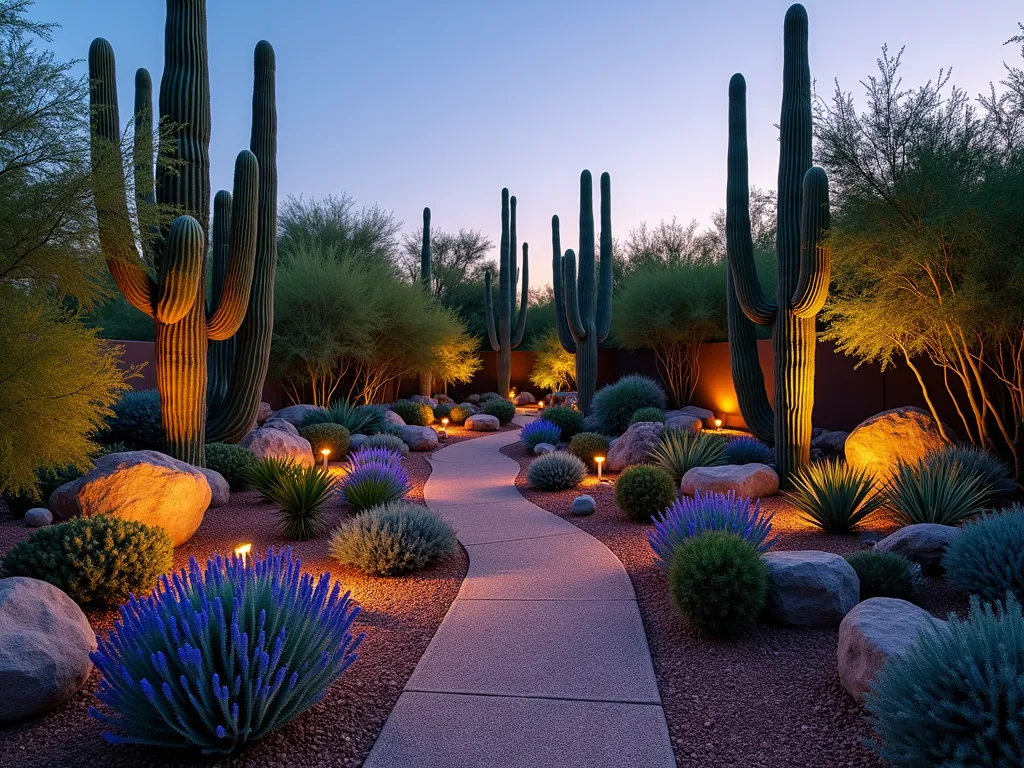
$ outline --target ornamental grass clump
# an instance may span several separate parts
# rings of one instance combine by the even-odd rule
[[[25,539],[15,544],[3,559],[0,572],[3,577],[22,576],[46,581],[62,590],[84,609],[110,609],[122,603],[132,594],[146,594],[155,586],[158,577],[173,567],[173,546],[170,538],[163,528],[108,516],[99,515],[90,517],[78,517],[65,522],[35,530]]]
[[[980,477],[967,471],[961,464],[954,462],[945,462],[930,464],[923,460],[912,465],[900,462],[895,472],[885,486],[884,493],[887,505],[900,525],[931,523],[953,526],[979,514],[983,509],[989,494],[988,488]]]
[[[772,451],[768,445],[752,436],[742,436],[728,441],[724,447],[723,460],[725,464],[734,465],[743,465],[753,463],[766,464],[771,461]]]
[[[728,531],[710,530],[699,535],[676,548],[669,563],[668,574],[669,594],[677,609],[697,631],[715,637],[734,636],[753,624],[763,609],[767,598],[769,577],[767,567],[756,549],[737,535]]]
[[[128,600],[110,634],[91,656],[101,674],[97,696],[102,706],[90,709],[90,715],[107,725],[106,740],[168,748],[197,748],[206,754],[229,754],[268,735],[322,699],[329,686],[355,661],[362,634],[354,638],[351,625],[360,610],[327,572],[317,578],[302,571],[289,549],[277,553],[271,549],[262,557],[225,559],[215,554],[202,570],[195,560],[172,578],[161,576],[159,588],[149,597]]]
[[[458,545],[455,533],[449,524],[424,507],[404,501],[396,501],[371,508],[346,521],[333,535],[330,544],[330,555],[341,564],[354,567],[368,575],[395,576],[422,569],[454,552]]]
[[[884,597],[900,599],[909,601],[913,598],[915,583],[913,564],[905,557],[891,552],[871,551],[863,551],[847,554],[845,558],[857,573],[860,583],[860,600],[864,601],[874,597]]]
[[[267,501],[273,501],[273,492],[284,476],[296,473],[301,467],[293,458],[281,459],[274,457],[267,457],[257,461],[250,471],[249,476],[249,484],[258,490],[262,498]]]
[[[434,423],[434,414],[432,409],[428,404],[409,400],[400,400],[391,405],[390,409],[401,417],[406,425],[419,426],[428,426]]]
[[[404,498],[411,488],[407,472],[401,463],[401,456],[385,449],[367,449],[363,448],[351,457],[346,466],[346,473],[340,483],[343,500],[358,511]],[[387,455],[377,458],[363,458],[364,451],[381,451]]]
[[[1024,505],[1014,504],[1002,513],[987,515],[962,527],[960,534],[952,539],[947,548],[942,563],[946,578],[953,587],[965,593],[979,596],[986,601],[1000,599],[1010,592],[1019,599],[1024,595]]]
[[[373,406],[361,406],[353,405],[343,400],[333,402],[330,407],[310,412],[303,420],[302,427],[308,427],[318,424],[333,424],[341,426],[347,429],[350,435],[359,434],[375,434],[383,424],[385,420],[381,409]]]
[[[635,465],[625,469],[617,478],[614,489],[614,499],[617,506],[634,522],[648,523],[655,516],[664,512],[677,498],[677,486],[666,471],[646,465]]]
[[[734,491],[723,493],[696,491],[693,497],[681,497],[664,510],[654,521],[654,530],[648,533],[648,540],[659,568],[668,569],[672,555],[678,547],[691,539],[708,531],[723,531],[737,535],[761,553],[765,552],[774,544],[778,537],[772,535],[772,524],[774,513],[763,513],[760,508],[760,500],[755,500],[752,504],[750,497],[737,497]]]
[[[810,463],[800,468],[792,477],[792,490],[786,493],[788,500],[800,511],[802,520],[831,534],[846,534],[854,532],[861,524],[885,504],[885,499],[874,491],[874,476],[865,470],[856,468],[838,459]]]
[[[576,434],[584,430],[583,416],[579,411],[567,406],[555,406],[544,409],[541,419],[555,424],[560,428],[561,442],[567,442]]]
[[[238,445],[221,443],[209,443],[205,445],[206,457],[206,466],[222,475],[228,483],[231,491],[235,492],[243,490],[249,487],[251,475],[258,461],[256,455],[251,451]]]
[[[328,471],[316,466],[298,468],[294,471],[283,474],[274,486],[269,489],[269,499],[280,506],[278,517],[282,532],[286,538],[297,541],[305,541],[313,538],[324,529],[325,521],[322,506],[335,490],[336,481]]]
[[[631,425],[637,423],[664,423],[664,411],[659,408],[649,406],[647,407],[642,407],[636,410],[631,417],[629,423]]]
[[[664,411],[667,401],[665,391],[655,379],[635,374],[623,377],[613,384],[605,386],[594,395],[592,405],[592,413],[597,419],[603,433],[615,436],[620,435],[628,429],[632,416],[639,408],[653,408]]]
[[[311,445],[314,457],[320,458],[322,449],[330,450],[329,457],[340,459],[349,451],[350,433],[346,427],[332,423],[319,423],[302,427],[299,431],[300,436],[307,440]]]
[[[492,399],[483,404],[482,409],[483,414],[495,416],[503,426],[511,422],[517,412],[514,404],[507,400],[501,399]]]
[[[1016,489],[1011,468],[997,457],[975,446],[948,446],[928,454],[923,462],[930,467],[958,465],[966,475],[977,477],[986,490],[986,505],[1010,494]]]
[[[688,429],[675,429],[662,432],[658,443],[650,457],[652,463],[667,472],[677,485],[689,469],[696,467],[722,466],[725,462],[724,455],[725,446],[723,439],[701,432],[694,432]]]
[[[542,443],[546,443],[552,445],[556,445],[560,440],[560,430],[558,426],[552,422],[541,419],[537,419],[525,425],[520,431],[520,442],[529,447],[533,448]]]
[[[594,471],[596,467],[595,456],[601,456],[606,457],[610,446],[610,441],[603,435],[593,432],[580,432],[571,439],[568,450],[587,465],[588,469]]]
[[[528,474],[529,484],[536,489],[550,491],[564,490],[578,486],[586,476],[586,467],[577,457],[565,452],[554,452],[533,460],[529,467]]]
[[[864,700],[878,738],[871,747],[888,764],[895,766],[990,766],[999,768],[1024,765],[1024,739],[1021,735],[1021,724],[1024,720],[1024,699],[1021,695],[1021,681],[1024,677],[1024,620],[1018,600],[1011,595],[1002,602],[982,604],[978,597],[972,597],[969,615],[965,621],[952,614],[945,628],[921,632],[915,644],[883,664]]]
[[[385,448],[398,453],[405,457],[409,452],[409,446],[398,436],[392,434],[380,433],[369,437],[362,443],[362,448]]]

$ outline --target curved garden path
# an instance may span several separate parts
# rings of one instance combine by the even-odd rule
[[[520,465],[498,451],[519,439],[517,431],[509,431],[454,444],[432,454],[432,472],[423,492],[427,505],[453,524],[470,557],[469,569],[458,595],[414,671],[365,764],[370,768],[474,768],[478,766],[586,768],[672,768],[675,762],[641,617],[632,585],[622,564],[602,543],[575,526],[525,500],[514,485]],[[526,423],[530,417],[517,417],[516,423]]]

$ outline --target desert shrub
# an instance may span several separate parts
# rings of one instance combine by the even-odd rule
[[[653,464],[668,472],[677,485],[688,470],[695,467],[720,466],[724,464],[724,440],[702,432],[695,433],[688,429],[663,430],[658,445],[653,451],[650,458]]]
[[[813,462],[802,467],[792,478],[793,489],[787,493],[788,500],[800,511],[802,520],[831,534],[847,534],[853,531],[884,504],[884,498],[874,491],[874,476],[862,469],[858,469],[836,458],[819,462]]]
[[[977,475],[968,473],[961,464],[954,462],[928,464],[924,460],[911,465],[901,462],[887,483],[884,492],[887,505],[891,509],[896,520],[902,525],[922,523],[934,523],[946,525],[955,525],[982,512],[989,491]]]
[[[752,436],[743,436],[730,440],[725,444],[723,458],[724,464],[735,465],[741,465],[753,463],[767,464],[771,459],[771,448],[763,442]]]
[[[586,475],[586,467],[577,457],[565,452],[554,452],[537,458],[530,464],[528,472],[528,479],[531,486],[537,489],[550,491],[563,490],[575,487],[581,483]]]
[[[977,595],[986,600],[1000,599],[1009,591],[1019,599],[1024,593],[1024,507],[1018,504],[999,514],[989,515],[964,525],[960,534],[951,541],[943,558],[943,567],[948,581],[958,590]]]
[[[656,515],[660,514],[677,499],[677,486],[667,472],[658,468],[645,465],[636,465],[626,468],[617,478],[614,488],[614,497],[616,505],[633,521],[647,523]]]
[[[629,423],[630,425],[643,422],[664,423],[664,411],[656,407],[643,407],[637,409],[630,418]]]
[[[38,529],[14,546],[3,559],[1,570],[3,577],[24,576],[46,581],[61,589],[84,609],[108,609],[120,605],[132,594],[141,595],[150,591],[161,574],[173,567],[173,546],[170,538],[163,528],[107,516],[76,517],[66,522]]]
[[[1016,489],[1011,468],[997,457],[977,447],[956,445],[958,446],[947,446],[926,456],[923,462],[931,467],[958,465],[966,475],[977,477],[986,491],[986,503],[993,501],[1012,493]]]
[[[420,426],[430,426],[434,421],[434,416],[432,408],[428,404],[407,400],[399,400],[391,406],[391,410],[398,414],[407,425]]]
[[[381,407],[374,406],[365,406],[353,405],[343,400],[334,401],[328,408],[310,412],[303,421],[303,427],[307,427],[320,424],[332,424],[341,426],[348,430],[349,434],[374,434],[385,421]]]
[[[205,446],[207,467],[220,473],[228,483],[232,492],[243,490],[249,486],[250,478],[258,460],[253,452],[238,445],[221,443],[210,443]]]
[[[542,419],[553,423],[560,427],[561,434],[561,441],[569,441],[576,434],[584,430],[582,414],[568,406],[556,406],[545,409],[541,417]]]
[[[498,393],[494,392],[486,392],[480,396],[479,403],[482,405],[487,402],[494,400],[502,400],[507,399]]]
[[[391,452],[389,457],[363,461],[359,451],[350,459],[340,485],[344,501],[359,511],[404,498],[411,488],[406,470],[401,464],[401,457]]]
[[[259,740],[322,699],[329,686],[351,665],[362,636],[352,636],[352,622],[360,610],[329,574],[304,574],[289,550],[250,559],[211,557],[203,570],[194,559],[174,579],[162,578],[157,592],[125,606],[109,637],[101,640],[93,658],[102,676],[97,694],[102,706],[89,712],[111,729],[106,736],[111,741],[198,749],[205,753],[227,754]],[[160,629],[174,626],[176,633]]]
[[[551,324],[545,332],[534,337],[531,349],[535,354],[530,379],[535,386],[542,390],[572,390],[575,386],[575,355],[565,350],[561,343],[556,326]]]
[[[274,457],[258,459],[249,472],[249,484],[258,490],[264,500],[272,501],[274,489],[284,476],[297,472],[302,467],[293,459],[281,459]]]
[[[2,498],[7,505],[10,513],[15,519],[23,518],[28,510],[37,507],[46,507],[50,496],[57,488],[66,483],[77,479],[84,474],[81,468],[71,465],[56,468],[39,470],[36,474],[36,491],[13,494],[3,494]],[[122,444],[115,444],[104,448],[118,448],[126,450]]]
[[[402,453],[391,446],[368,446],[364,445],[350,455],[345,468],[349,470],[358,468],[368,464],[383,463],[397,466],[401,466]]]
[[[532,448],[539,444],[544,443],[555,445],[560,441],[560,430],[558,426],[552,422],[541,419],[537,419],[525,425],[520,431],[520,442]]]
[[[1018,600],[1009,595],[1004,603],[984,604],[972,596],[969,616],[965,621],[952,614],[945,631],[924,631],[913,646],[884,663],[864,700],[878,738],[872,747],[881,758],[893,766],[1024,766],[1024,745],[1018,732],[1022,718],[1019,681],[1024,677],[1024,620]]]
[[[106,428],[98,437],[105,443],[123,442],[131,450],[159,450],[163,439],[160,398],[158,390],[126,391],[111,408],[113,414],[106,419]]]
[[[403,501],[397,501],[370,508],[344,523],[333,535],[330,544],[330,556],[343,565],[353,566],[363,572],[374,575],[392,576],[422,569],[454,552],[458,545],[455,533],[449,524],[424,507]]]
[[[633,374],[621,378],[618,382],[601,388],[593,397],[592,410],[600,425],[603,433],[616,436],[624,433],[630,424],[631,417],[639,408],[652,407],[663,411],[667,401],[664,389],[653,379],[641,375]]]
[[[409,453],[409,447],[401,438],[393,434],[379,433],[368,438],[363,443],[363,448],[387,448],[397,452],[404,456]]]
[[[313,538],[323,529],[325,522],[322,506],[334,491],[336,482],[329,472],[317,466],[299,468],[291,472],[285,472],[269,490],[269,499],[280,506],[279,523],[286,538],[298,541],[304,541]]]
[[[590,470],[596,469],[596,464],[593,456],[606,456],[610,446],[610,441],[602,435],[592,432],[580,432],[573,436],[570,442],[568,450],[587,465]]]
[[[761,513],[759,500],[751,501],[750,497],[737,497],[733,490],[727,494],[710,492],[702,494],[698,491],[691,497],[680,497],[654,519],[654,530],[648,533],[648,541],[655,555],[656,564],[667,570],[674,550],[689,540],[708,531],[723,531],[735,534],[762,553],[768,550],[778,537],[772,535],[772,521],[775,513]]]
[[[465,422],[474,412],[463,405],[458,405],[451,408],[448,415],[451,423],[460,426],[464,424]]]
[[[695,629],[706,634],[719,637],[737,634],[753,623],[764,608],[769,582],[767,567],[756,549],[733,532],[711,530],[700,534],[677,548],[672,555],[668,571],[669,594],[677,609]]]
[[[451,412],[455,406],[451,403],[438,403],[438,405],[432,408],[435,420],[439,421],[443,418],[450,418]]]
[[[909,600],[913,597],[914,583],[912,564],[906,557],[890,552],[862,551],[849,554],[844,557],[855,570],[860,580],[860,601],[876,597],[885,597]]]
[[[491,399],[482,405],[482,413],[494,416],[498,418],[500,424],[504,426],[512,421],[516,414],[515,406],[512,402],[502,399]]]
[[[329,458],[342,459],[348,451],[351,432],[347,428],[339,424],[331,423],[319,423],[302,427],[299,431],[300,436],[306,439],[311,445],[314,457],[319,459],[321,450],[325,448],[330,450]]]

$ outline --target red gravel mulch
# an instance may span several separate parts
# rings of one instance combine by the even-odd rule
[[[871,727],[860,706],[840,687],[837,668],[838,629],[796,629],[758,625],[736,640],[711,640],[691,630],[670,601],[664,573],[656,566],[646,536],[652,526],[630,522],[614,504],[613,485],[590,476],[580,488],[559,492],[536,491],[527,486],[526,471],[533,455],[519,442],[501,450],[521,464],[516,486],[528,500],[580,527],[606,544],[626,567],[638,597],[678,766],[709,768],[816,768],[877,767],[883,765],[861,741],[871,736]],[[762,501],[762,505],[775,511],[774,530],[781,535],[775,550],[815,549],[843,554],[870,547],[866,539],[856,536],[832,536],[821,533],[800,520],[795,510],[778,497]],[[919,595],[919,604],[944,619],[950,610],[964,611],[967,603],[941,581],[929,579]],[[582,492],[595,498],[597,511],[589,517],[572,517],[571,501]],[[883,522],[877,532],[884,535],[893,528]]]
[[[309,542],[288,542],[278,533],[273,504],[261,501],[255,490],[233,494],[229,505],[208,511],[198,533],[175,551],[175,569],[185,566],[191,556],[202,562],[213,552],[229,553],[241,543],[252,542],[254,552],[290,545],[306,571],[318,574],[328,571],[355,597],[362,609],[354,628],[366,635],[358,651],[359,658],[328,692],[325,699],[244,753],[218,762],[185,751],[179,754],[105,743],[102,724],[87,715],[99,677],[95,669],[83,690],[57,709],[41,717],[0,728],[0,768],[39,768],[176,766],[199,765],[338,768],[361,765],[422,654],[460,588],[469,562],[463,549],[431,568],[400,578],[371,577],[338,565],[327,557],[329,533]],[[422,503],[423,486],[431,472],[426,453],[410,453],[405,462],[414,487],[407,498]],[[0,557],[30,532],[19,519],[0,522]],[[337,499],[325,507],[331,531],[352,511]],[[113,612],[88,615],[97,634],[108,632],[117,614]],[[484,435],[450,426],[448,444]]]

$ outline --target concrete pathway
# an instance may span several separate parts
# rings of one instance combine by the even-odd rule
[[[514,486],[520,465],[498,450],[518,440],[518,432],[505,432],[450,445],[431,456],[432,473],[423,491],[427,505],[453,523],[471,561],[461,590],[413,673],[366,762],[367,768],[673,768],[675,763],[640,614],[630,580],[619,560],[599,541],[570,523],[526,501]]]

